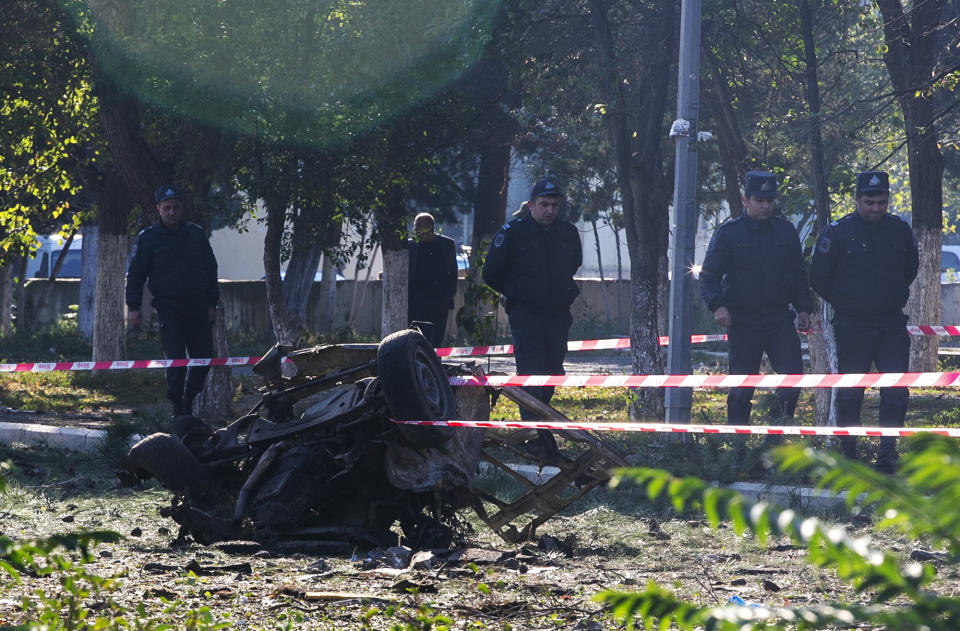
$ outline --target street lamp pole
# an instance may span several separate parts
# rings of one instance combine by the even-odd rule
[[[673,216],[674,250],[671,265],[670,306],[668,360],[668,374],[689,374],[692,369],[690,347],[693,289],[692,272],[697,221],[696,189],[697,175],[697,136],[698,132],[701,0],[683,0],[681,10],[677,118],[671,128],[670,135],[676,138],[675,174]],[[691,417],[692,390],[688,388],[667,388],[665,398],[666,421],[676,423],[689,422]]]

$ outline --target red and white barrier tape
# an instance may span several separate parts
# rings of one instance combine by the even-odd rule
[[[36,372],[162,368],[184,366],[236,366],[256,364],[260,357],[229,357],[227,358],[204,358],[169,360],[128,360],[89,362],[50,362],[0,363],[0,372]],[[496,355],[509,355],[513,353],[513,345],[450,347],[437,348],[436,352],[439,357],[454,357]],[[568,351],[604,350],[630,348],[630,338],[609,338],[605,339],[572,341],[568,341]],[[929,336],[960,336],[960,326],[907,326],[910,335]],[[727,340],[726,334],[690,335],[690,343],[701,343]],[[668,345],[670,339],[666,336],[659,336],[659,345]]]
[[[230,357],[226,358],[211,358],[147,360],[103,361],[94,362],[14,363],[0,364],[0,372],[35,372],[68,371],[103,370],[150,369],[186,366],[239,366],[257,363],[260,357]]]
[[[926,372],[920,373],[817,374],[722,375],[573,375],[551,376],[542,375],[526,376],[515,375],[511,376],[451,377],[450,384],[457,386],[544,386],[599,387],[649,387],[722,388],[745,387],[773,388],[790,387],[804,388],[895,387],[947,387],[960,386],[960,372],[941,373]]]
[[[496,346],[481,346],[436,348],[436,354],[441,357],[450,357],[496,355],[509,355],[513,353],[513,345],[500,345]],[[568,351],[604,350],[630,348],[630,338],[610,338],[593,340],[569,341],[567,347]],[[723,341],[727,339],[726,334],[690,335],[690,343],[700,343],[716,341]],[[669,336],[659,336],[659,345],[664,346],[669,344]]]
[[[497,346],[478,346],[441,348],[435,349],[439,357],[450,357],[496,355],[509,355],[513,353],[513,345],[499,345]],[[574,341],[568,342],[568,351],[577,351],[630,348],[630,338],[610,338],[606,339]],[[906,326],[907,330],[911,335],[920,336],[960,336],[960,326]],[[727,334],[690,335],[690,343],[701,343],[727,340]],[[659,336],[659,345],[664,346],[669,344],[669,336]]]
[[[412,425],[496,429],[533,429],[677,433],[786,435],[813,436],[903,437],[921,433],[932,433],[945,436],[960,437],[960,428],[926,427],[896,428],[886,427],[766,426],[720,425],[699,425],[627,422],[601,423],[585,423],[554,421],[485,421],[461,420],[435,421],[431,420],[401,421],[393,419],[395,423]]]

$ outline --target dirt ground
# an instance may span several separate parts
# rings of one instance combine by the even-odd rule
[[[751,603],[782,604],[866,603],[868,599],[837,580],[835,573],[804,564],[804,552],[784,540],[773,540],[763,549],[753,538],[736,536],[727,526],[713,531],[698,514],[677,515],[661,504],[651,504],[634,489],[597,489],[542,526],[535,541],[516,546],[500,540],[467,511],[461,514],[466,526],[459,543],[449,550],[415,551],[332,547],[307,541],[262,545],[250,542],[230,542],[207,546],[176,541],[178,525],[160,514],[172,496],[152,482],[138,489],[119,484],[110,454],[95,457],[19,446],[0,450],[0,459],[11,459],[15,468],[7,494],[0,496],[0,532],[24,539],[83,529],[110,529],[124,536],[122,541],[97,547],[87,571],[114,579],[111,589],[82,598],[83,604],[101,616],[118,606],[130,612],[142,605],[139,616],[185,628],[187,620],[206,617],[237,629],[279,629],[436,628],[445,617],[455,629],[610,629],[623,628],[593,596],[604,589],[641,590],[652,580],[699,605],[723,605],[734,594]],[[21,599],[60,593],[58,577],[24,577],[21,584],[5,578],[0,585],[0,625],[18,623],[42,610],[42,604],[24,609]],[[880,535],[877,542],[906,558],[916,543]],[[872,519],[835,516],[857,535],[868,535]],[[960,578],[951,566],[941,580],[944,591],[960,588]],[[499,480],[480,478],[478,485],[497,486]]]

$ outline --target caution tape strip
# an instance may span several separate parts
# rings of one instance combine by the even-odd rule
[[[477,356],[492,355],[509,355],[513,353],[513,345],[497,345],[491,346],[450,347],[435,349],[439,357],[446,357]],[[611,338],[605,339],[574,341],[568,341],[567,351],[576,351],[616,349],[630,348],[630,338]],[[960,326],[911,326],[906,327],[909,334],[917,336],[960,336]],[[690,342],[694,344],[727,340],[727,334],[690,335]],[[660,336],[658,339],[661,346],[669,345],[669,336]]]
[[[190,366],[238,366],[254,364],[261,358],[258,357],[229,357],[225,358],[202,358],[151,360],[126,360],[87,362],[11,363],[0,364],[0,372],[38,372],[61,371],[112,370],[141,369],[151,369]]]
[[[255,364],[260,358],[256,356],[246,357],[133,360],[124,360],[89,362],[44,362],[0,363],[0,372],[35,372],[137,369],[151,369],[186,366],[238,366]],[[513,345],[495,345],[491,346],[447,347],[434,349],[439,357],[455,357],[497,355],[509,355],[513,353]],[[609,338],[607,339],[568,341],[568,351],[604,350],[630,348],[630,338]],[[960,326],[907,326],[910,335],[927,336],[960,336]],[[690,343],[702,343],[727,340],[727,335],[723,334],[690,335]],[[669,345],[668,336],[659,336],[659,345]]]
[[[904,387],[954,387],[960,385],[960,372],[939,373],[935,372],[914,373],[812,374],[726,375],[562,375],[556,376],[538,375],[528,376],[514,375],[510,376],[450,377],[450,384],[457,386],[561,386],[584,387],[640,387],[651,388],[672,387],[695,388],[726,388],[745,387],[774,388],[793,387],[797,388]]]
[[[699,425],[627,422],[599,423],[587,423],[552,421],[528,421],[424,420],[403,421],[392,419],[394,423],[410,425],[494,429],[532,429],[678,433],[721,434],[748,434],[817,436],[901,437],[924,433],[930,433],[953,437],[960,437],[960,428],[928,427],[901,428],[852,426],[846,427],[712,425]]]

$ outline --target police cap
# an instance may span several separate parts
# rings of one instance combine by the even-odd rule
[[[744,195],[748,197],[752,196],[761,199],[775,199],[777,196],[777,183],[776,176],[772,173],[768,171],[755,171],[747,171],[745,180]]]

